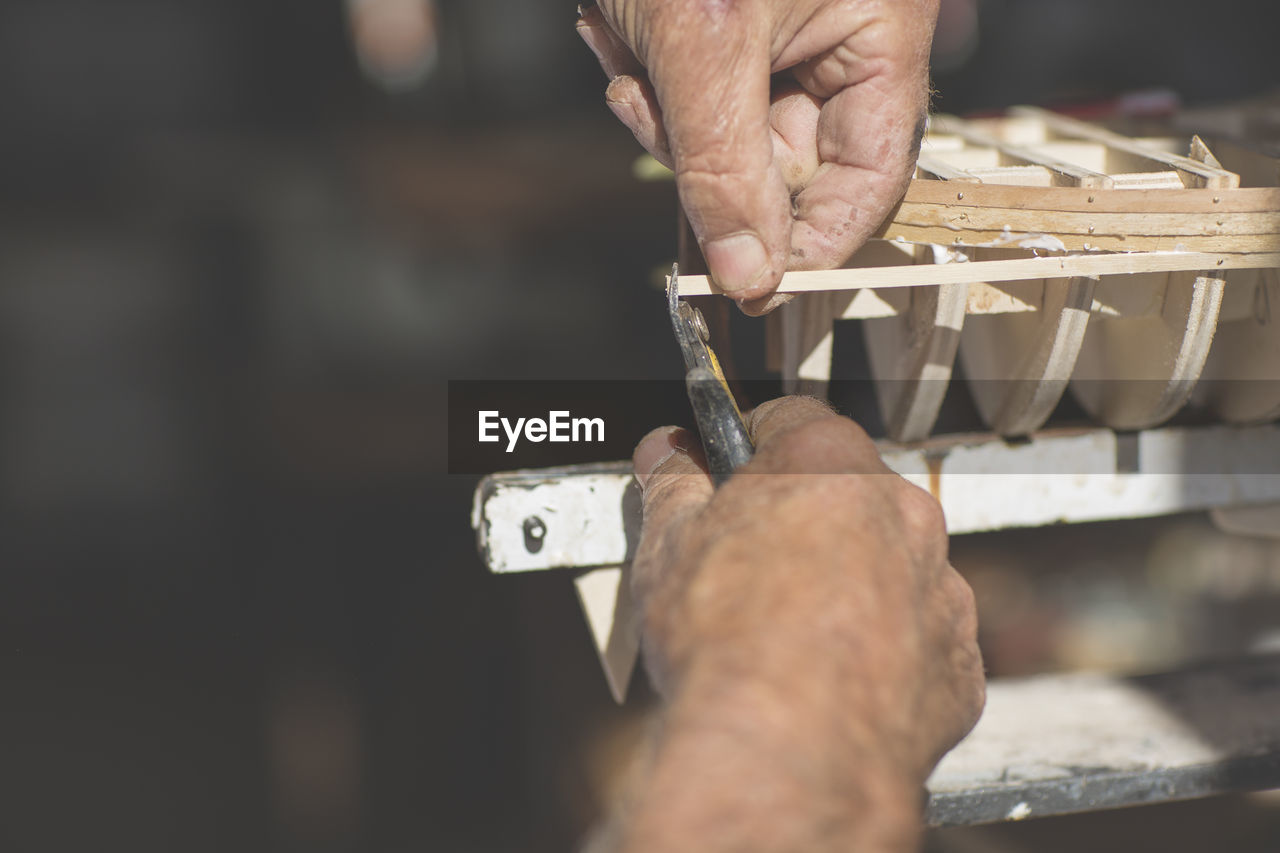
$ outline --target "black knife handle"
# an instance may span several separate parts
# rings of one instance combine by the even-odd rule
[[[702,367],[696,367],[686,375],[686,387],[700,435],[709,470],[716,485],[720,485],[753,456],[754,448],[735,402],[726,385],[711,371]]]

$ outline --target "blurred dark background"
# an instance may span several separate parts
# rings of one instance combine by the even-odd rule
[[[674,189],[632,178],[638,147],[602,106],[603,75],[573,32],[574,5],[549,0],[3,0],[0,4],[0,791],[0,844],[7,850],[567,850],[600,812],[648,700],[640,677],[628,707],[612,707],[567,575],[489,577],[476,556],[468,517],[475,478],[445,474],[445,382],[460,379],[669,378],[679,367],[652,274],[675,256]],[[937,61],[938,108],[958,113],[1019,103],[1080,103],[1159,86],[1195,103],[1244,97],[1276,86],[1274,2],[946,0]],[[1165,632],[1128,666],[1165,662],[1188,636],[1230,650],[1252,639],[1190,629],[1169,638],[1167,608],[1200,615],[1206,590],[1179,575],[1175,605],[1146,595],[1150,553],[1198,519],[1144,525],[1112,567],[1059,547],[1060,564],[1030,559],[997,536],[957,544],[956,563],[992,580],[979,591],[1014,633],[985,637],[997,671],[1114,663],[1081,632],[1040,643],[1011,613],[1043,625],[1028,572],[1055,576],[1057,611]],[[1028,840],[937,836],[938,849],[1023,849]],[[1251,800],[1231,802],[1273,833],[1276,814]],[[1267,590],[1280,562],[1259,551],[1255,581]],[[1102,594],[1070,562],[1090,561]]]

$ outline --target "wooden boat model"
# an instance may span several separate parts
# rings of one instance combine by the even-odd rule
[[[772,365],[782,372],[787,391],[825,394],[830,372],[834,321],[860,318],[881,413],[890,439],[908,443],[929,437],[957,360],[963,365],[978,412],[992,430],[1004,436],[1027,435],[1042,426],[1068,389],[1093,420],[1115,429],[1132,430],[1155,426],[1177,413],[1195,395],[1225,423],[1257,423],[1280,418],[1280,319],[1272,316],[1280,307],[1280,161],[1235,142],[1127,137],[1085,122],[1026,107],[998,119],[966,121],[944,116],[933,117],[909,191],[874,240],[844,270],[788,273],[781,289],[799,294],[772,319]],[[712,292],[705,277],[681,277],[681,293]]]

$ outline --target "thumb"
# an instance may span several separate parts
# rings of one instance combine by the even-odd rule
[[[670,143],[680,198],[716,285],[737,299],[758,299],[775,291],[787,264],[791,225],[789,192],[774,160],[769,121],[770,93],[769,16],[751,12],[755,4],[721,3],[682,3],[686,19],[656,29],[645,57]]]

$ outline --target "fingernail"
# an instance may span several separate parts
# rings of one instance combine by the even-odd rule
[[[774,293],[767,297],[753,299],[749,298],[741,298],[734,300],[741,311],[748,316],[759,317],[771,312],[777,308],[788,303],[794,299],[794,294],[789,293],[783,294]]]
[[[769,268],[767,252],[759,239],[754,234],[737,234],[707,243],[704,247],[704,254],[714,280],[721,290],[731,295],[749,289],[759,282]]]
[[[606,104],[622,124],[635,133],[641,124],[634,104],[630,99],[610,97],[610,93],[616,88],[612,83],[606,93]]]
[[[675,427],[663,427],[650,432],[638,445],[633,455],[633,465],[636,480],[643,491],[650,478],[657,468],[683,449],[677,439],[679,429]]]

